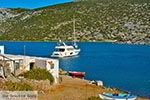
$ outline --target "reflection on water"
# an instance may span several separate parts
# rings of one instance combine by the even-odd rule
[[[68,71],[73,71],[77,69],[76,67],[78,67],[74,65],[76,64],[78,60],[76,59],[80,56],[78,55],[79,56],[67,57],[63,58],[59,58],[60,63],[60,67],[65,70]]]

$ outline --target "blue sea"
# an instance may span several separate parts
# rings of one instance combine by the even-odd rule
[[[79,56],[67,58],[63,58],[59,59],[60,63],[60,68],[62,68],[65,70],[70,71],[81,71],[86,72],[86,76],[85,79],[92,80],[99,80],[103,81],[105,86],[109,87],[113,87],[121,90],[128,91],[139,96],[149,97],[150,99],[150,45],[137,45],[119,44],[115,43],[95,42],[79,42],[81,43],[77,43],[81,49],[81,52]],[[4,45],[5,47],[5,53],[8,54],[13,54],[28,55],[32,56],[49,57],[50,59],[50,56],[55,47],[56,43],[57,42],[0,42],[0,45]]]

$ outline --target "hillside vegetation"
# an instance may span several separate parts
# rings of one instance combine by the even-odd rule
[[[0,40],[9,41],[56,41],[60,40],[67,41],[71,41],[74,39],[73,30],[73,15],[76,22],[76,37],[77,41],[97,41],[116,40],[116,42],[125,43],[148,44],[150,44],[150,0],[88,0],[75,2],[51,6],[35,9],[30,10],[28,9],[8,9],[0,8]]]

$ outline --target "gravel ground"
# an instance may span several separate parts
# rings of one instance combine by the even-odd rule
[[[104,91],[107,92],[113,92],[113,93],[118,92],[120,91],[116,91],[118,90],[107,88],[101,87],[91,84],[88,83],[88,81],[80,79],[68,77],[69,76],[61,76],[62,78],[62,82],[59,84],[55,85],[49,89],[48,90],[47,92],[43,94],[39,94],[39,100],[88,100],[89,97],[94,96],[98,96],[98,94],[104,92]],[[147,100],[149,99],[139,98],[136,100]]]

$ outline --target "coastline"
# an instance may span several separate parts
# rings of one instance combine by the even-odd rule
[[[79,42],[82,43],[93,43],[91,42],[96,43],[113,43],[120,44],[124,44],[127,45],[125,44],[130,45],[148,45],[149,47],[150,44],[148,43],[138,43],[126,42],[114,40],[112,40],[106,39],[108,40],[96,41],[77,41],[78,44]],[[36,43],[41,42],[46,43],[51,42],[52,43],[56,43],[59,41],[6,41],[0,40],[0,42],[16,42],[17,43],[22,42],[26,43],[24,42],[29,43],[31,42]],[[63,41],[66,42],[74,42],[72,41]]]
[[[89,84],[89,81],[87,80],[77,78],[73,78],[69,76],[64,75],[60,75],[60,76],[62,79],[59,83],[51,85],[46,84],[44,83],[40,83],[32,85],[33,90],[30,92],[35,91],[39,92],[38,93],[38,100],[90,100],[87,98],[94,97],[98,97],[99,99],[99,94],[104,92],[107,93],[125,93],[122,91],[120,91],[115,88],[110,88],[103,86],[98,86],[94,84]],[[4,80],[0,80],[1,81],[0,88],[1,86],[1,91],[8,91],[6,87],[7,86],[3,86],[4,82]],[[139,97],[139,95],[136,100],[150,100],[150,98],[143,97]],[[45,82],[43,81],[38,81],[41,82]],[[31,83],[33,82],[31,81],[30,81]]]
[[[114,88],[108,88],[101,86],[97,86],[93,84],[89,84],[88,81],[88,80],[79,79],[77,78],[73,78],[69,76],[62,75],[59,77],[62,77],[62,82],[58,84],[53,86],[49,89],[47,90],[49,91],[43,94],[39,94],[39,100],[88,100],[88,98],[92,96],[96,96],[97,97],[99,93],[104,93],[102,92],[110,93],[108,92],[113,93],[119,93],[122,91],[117,90]],[[149,100],[148,98],[142,97],[138,97],[137,100]]]
[[[111,43],[122,44],[135,45],[150,45],[149,43],[142,42],[138,43],[134,42],[122,41],[115,40],[109,39],[103,39],[105,40],[95,41],[96,40],[92,41],[88,40],[90,41],[77,41],[78,44],[78,42],[83,43],[87,43],[85,42],[89,43],[87,42],[92,43],[90,42],[97,43],[95,42],[100,43],[102,42],[107,43]],[[60,40],[56,41],[6,41],[0,40],[0,42],[28,42],[26,43],[31,42],[36,43],[41,42],[45,42],[46,43],[50,42],[54,43],[59,41]],[[66,42],[74,42],[72,41],[63,41]]]

